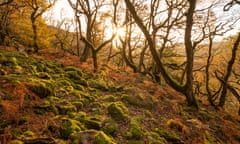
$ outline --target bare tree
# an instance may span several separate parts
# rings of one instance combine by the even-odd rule
[[[189,106],[193,106],[197,108],[198,108],[198,106],[195,98],[193,94],[193,47],[191,39],[191,35],[193,23],[193,16],[196,4],[196,0],[188,1],[189,5],[189,7],[186,13],[186,19],[185,40],[185,45],[187,57],[187,63],[186,70],[187,76],[185,85],[181,85],[176,82],[167,72],[164,67],[156,50],[156,45],[153,38],[152,37],[144,24],[142,19],[140,18],[135,9],[133,5],[129,0],[125,0],[126,5],[132,16],[139,27],[145,36],[148,42],[150,50],[154,60],[156,63],[165,81],[172,87],[176,90],[184,94],[185,94]]]
[[[38,39],[37,27],[36,20],[40,17],[41,17],[44,12],[45,12],[51,7],[55,4],[55,0],[48,0],[48,2],[44,2],[37,0],[25,0],[23,1],[26,5],[27,6],[31,8],[31,13],[30,17],[32,25],[33,35],[33,42],[34,52],[37,53],[38,53],[39,49],[38,42],[37,43]]]

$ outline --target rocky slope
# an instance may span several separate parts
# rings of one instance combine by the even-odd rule
[[[139,74],[123,71],[103,65],[97,74],[91,72],[91,62],[87,63],[79,63],[77,57],[55,50],[43,50],[37,55],[29,55],[2,48],[0,50],[0,143],[6,144],[10,143],[15,144],[51,143],[52,144],[113,144],[117,143],[122,144],[166,144],[170,143],[179,144],[193,144],[200,143],[209,144],[240,143],[240,125],[237,118],[223,111],[216,111],[207,105],[202,105],[199,111],[185,105],[184,96],[165,86],[161,86],[152,82],[147,78]]]

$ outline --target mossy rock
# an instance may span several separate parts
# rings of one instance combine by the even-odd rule
[[[139,141],[135,140],[130,140],[129,139],[128,144],[146,144],[144,143],[146,142],[142,141],[137,140]]]
[[[82,101],[73,101],[71,102],[73,106],[74,105],[77,109],[78,112],[82,107],[83,109],[83,105]]]
[[[168,141],[175,143],[182,143],[181,139],[180,138],[176,133],[168,131],[162,128],[157,128],[156,127],[155,132],[159,134],[159,136],[163,137],[164,138]]]
[[[82,112],[78,112],[75,119],[80,122],[84,122],[85,118],[86,120],[87,114],[85,112],[81,111]]]
[[[111,103],[108,107],[108,112],[111,116],[113,118],[116,120],[121,120],[119,121],[123,120],[127,120],[129,119],[128,112],[128,108],[121,102],[115,102]]]
[[[51,76],[46,72],[40,72],[36,74],[38,75],[37,76],[42,79],[47,79],[47,80],[51,79]]]
[[[102,131],[90,130],[85,130],[87,131],[82,131],[71,135],[71,139],[73,144],[87,143],[98,144],[116,144],[116,143],[113,138],[112,138],[108,136]]]
[[[69,138],[71,134],[79,132],[86,129],[85,128],[79,121],[73,119],[67,118],[61,118],[60,121],[61,126],[60,127],[60,134],[61,138],[66,139],[68,139]]]
[[[78,72],[76,73],[80,76],[83,76],[83,72],[79,69],[75,67],[69,66],[67,68],[66,66],[64,70],[67,72],[69,71],[73,71]]]
[[[132,105],[140,107],[140,108],[153,109],[157,102],[157,100],[155,100],[153,96],[149,95],[145,96],[144,94],[140,93],[139,93],[135,95],[130,95],[132,96],[125,94],[123,94],[121,98],[122,100],[127,102]]]
[[[104,101],[109,102],[115,102],[116,101],[116,97],[112,95],[105,95],[103,98]]]
[[[106,134],[110,135],[115,136],[118,131],[119,131],[119,127],[117,123],[113,120],[112,119],[108,119],[104,121],[103,120],[102,129]]]
[[[146,140],[150,143],[148,144],[168,144],[168,143],[165,138],[159,136],[159,134],[155,132],[146,132],[145,134],[144,132],[144,136],[148,139]]]
[[[102,80],[98,80],[100,79],[96,80],[98,79],[94,80],[89,80],[88,82],[90,87],[104,91],[108,91],[108,87],[104,81]]]
[[[84,124],[86,128],[91,129],[100,130],[102,125],[101,121],[99,121],[93,118],[87,118],[84,120]]]
[[[71,104],[67,105],[56,105],[56,106],[58,109],[59,113],[64,115],[69,113],[72,112],[77,112],[77,110],[76,106],[75,106]]]
[[[83,86],[87,86],[85,87],[89,86],[88,81],[81,77],[82,78],[80,78],[76,80],[73,81],[77,84],[79,84]]]
[[[143,135],[142,131],[141,126],[138,119],[135,117],[136,118],[132,118],[130,122],[130,125],[129,130],[123,135],[128,139],[133,139],[137,140],[141,139],[141,138]]]
[[[33,84],[28,84],[28,86],[30,90],[41,98],[45,98],[50,96],[54,96],[55,94],[54,90],[53,88],[46,85],[45,83],[40,82],[38,83],[33,83],[35,84],[31,83]]]
[[[13,140],[9,143],[14,144],[24,144],[24,142],[20,140]]]
[[[65,72],[66,76],[67,77],[73,80],[80,80],[81,78],[81,77],[78,73],[77,71],[67,71]]]

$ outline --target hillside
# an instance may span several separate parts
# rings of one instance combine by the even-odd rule
[[[10,143],[15,144],[92,144],[169,144],[236,144],[240,142],[240,128],[239,117],[233,116],[222,110],[216,111],[205,102],[199,101],[200,109],[199,111],[187,106],[183,95],[176,92],[167,86],[159,85],[150,81],[148,78],[141,75],[119,70],[103,64],[98,73],[92,73],[92,68],[91,61],[80,64],[79,58],[63,52],[51,49],[41,50],[38,55],[29,55],[17,52],[10,48],[0,47],[0,144],[6,144]]]

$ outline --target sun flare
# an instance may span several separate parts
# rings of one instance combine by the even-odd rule
[[[125,37],[126,32],[124,28],[125,27],[118,27],[116,28],[115,28],[114,32],[115,32],[117,37]]]

